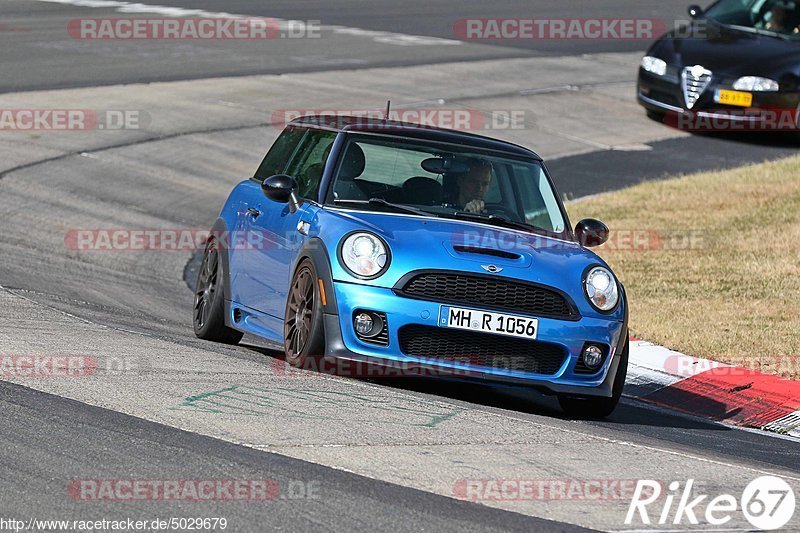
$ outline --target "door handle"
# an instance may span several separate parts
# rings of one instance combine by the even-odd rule
[[[247,213],[253,217],[254,219],[258,217],[262,214],[260,210],[250,207],[247,208]]]

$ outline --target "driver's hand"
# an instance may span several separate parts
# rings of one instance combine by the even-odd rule
[[[473,200],[465,204],[464,211],[472,213],[482,213],[485,209],[485,204],[483,200]]]

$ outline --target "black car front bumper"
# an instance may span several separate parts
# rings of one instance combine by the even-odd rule
[[[715,102],[714,97],[718,89],[733,90],[732,86],[713,79],[694,105],[690,109],[685,101],[679,76],[672,71],[664,76],[658,76],[640,69],[637,87],[637,99],[640,104],[653,113],[666,116],[665,123],[686,131],[800,131],[800,92],[753,92],[753,101],[751,106],[746,108],[719,104]]]

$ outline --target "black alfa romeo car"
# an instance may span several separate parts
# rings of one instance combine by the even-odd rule
[[[673,30],[653,44],[641,62],[638,81],[638,100],[653,118],[663,119],[687,130],[797,130],[800,122],[800,2],[781,0],[720,0],[704,10],[698,6],[689,7],[692,23],[685,28]]]

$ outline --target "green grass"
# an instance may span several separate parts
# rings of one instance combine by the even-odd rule
[[[626,287],[631,308],[630,326],[631,334],[691,355],[739,364],[751,364],[765,371],[796,378],[800,377],[800,156],[726,171],[701,173],[662,181],[648,182],[620,191],[567,205],[572,221],[591,216],[604,221],[612,230],[612,241],[595,250],[608,261]],[[679,236],[643,248],[615,245],[614,229],[621,230],[650,231],[652,235]]]

